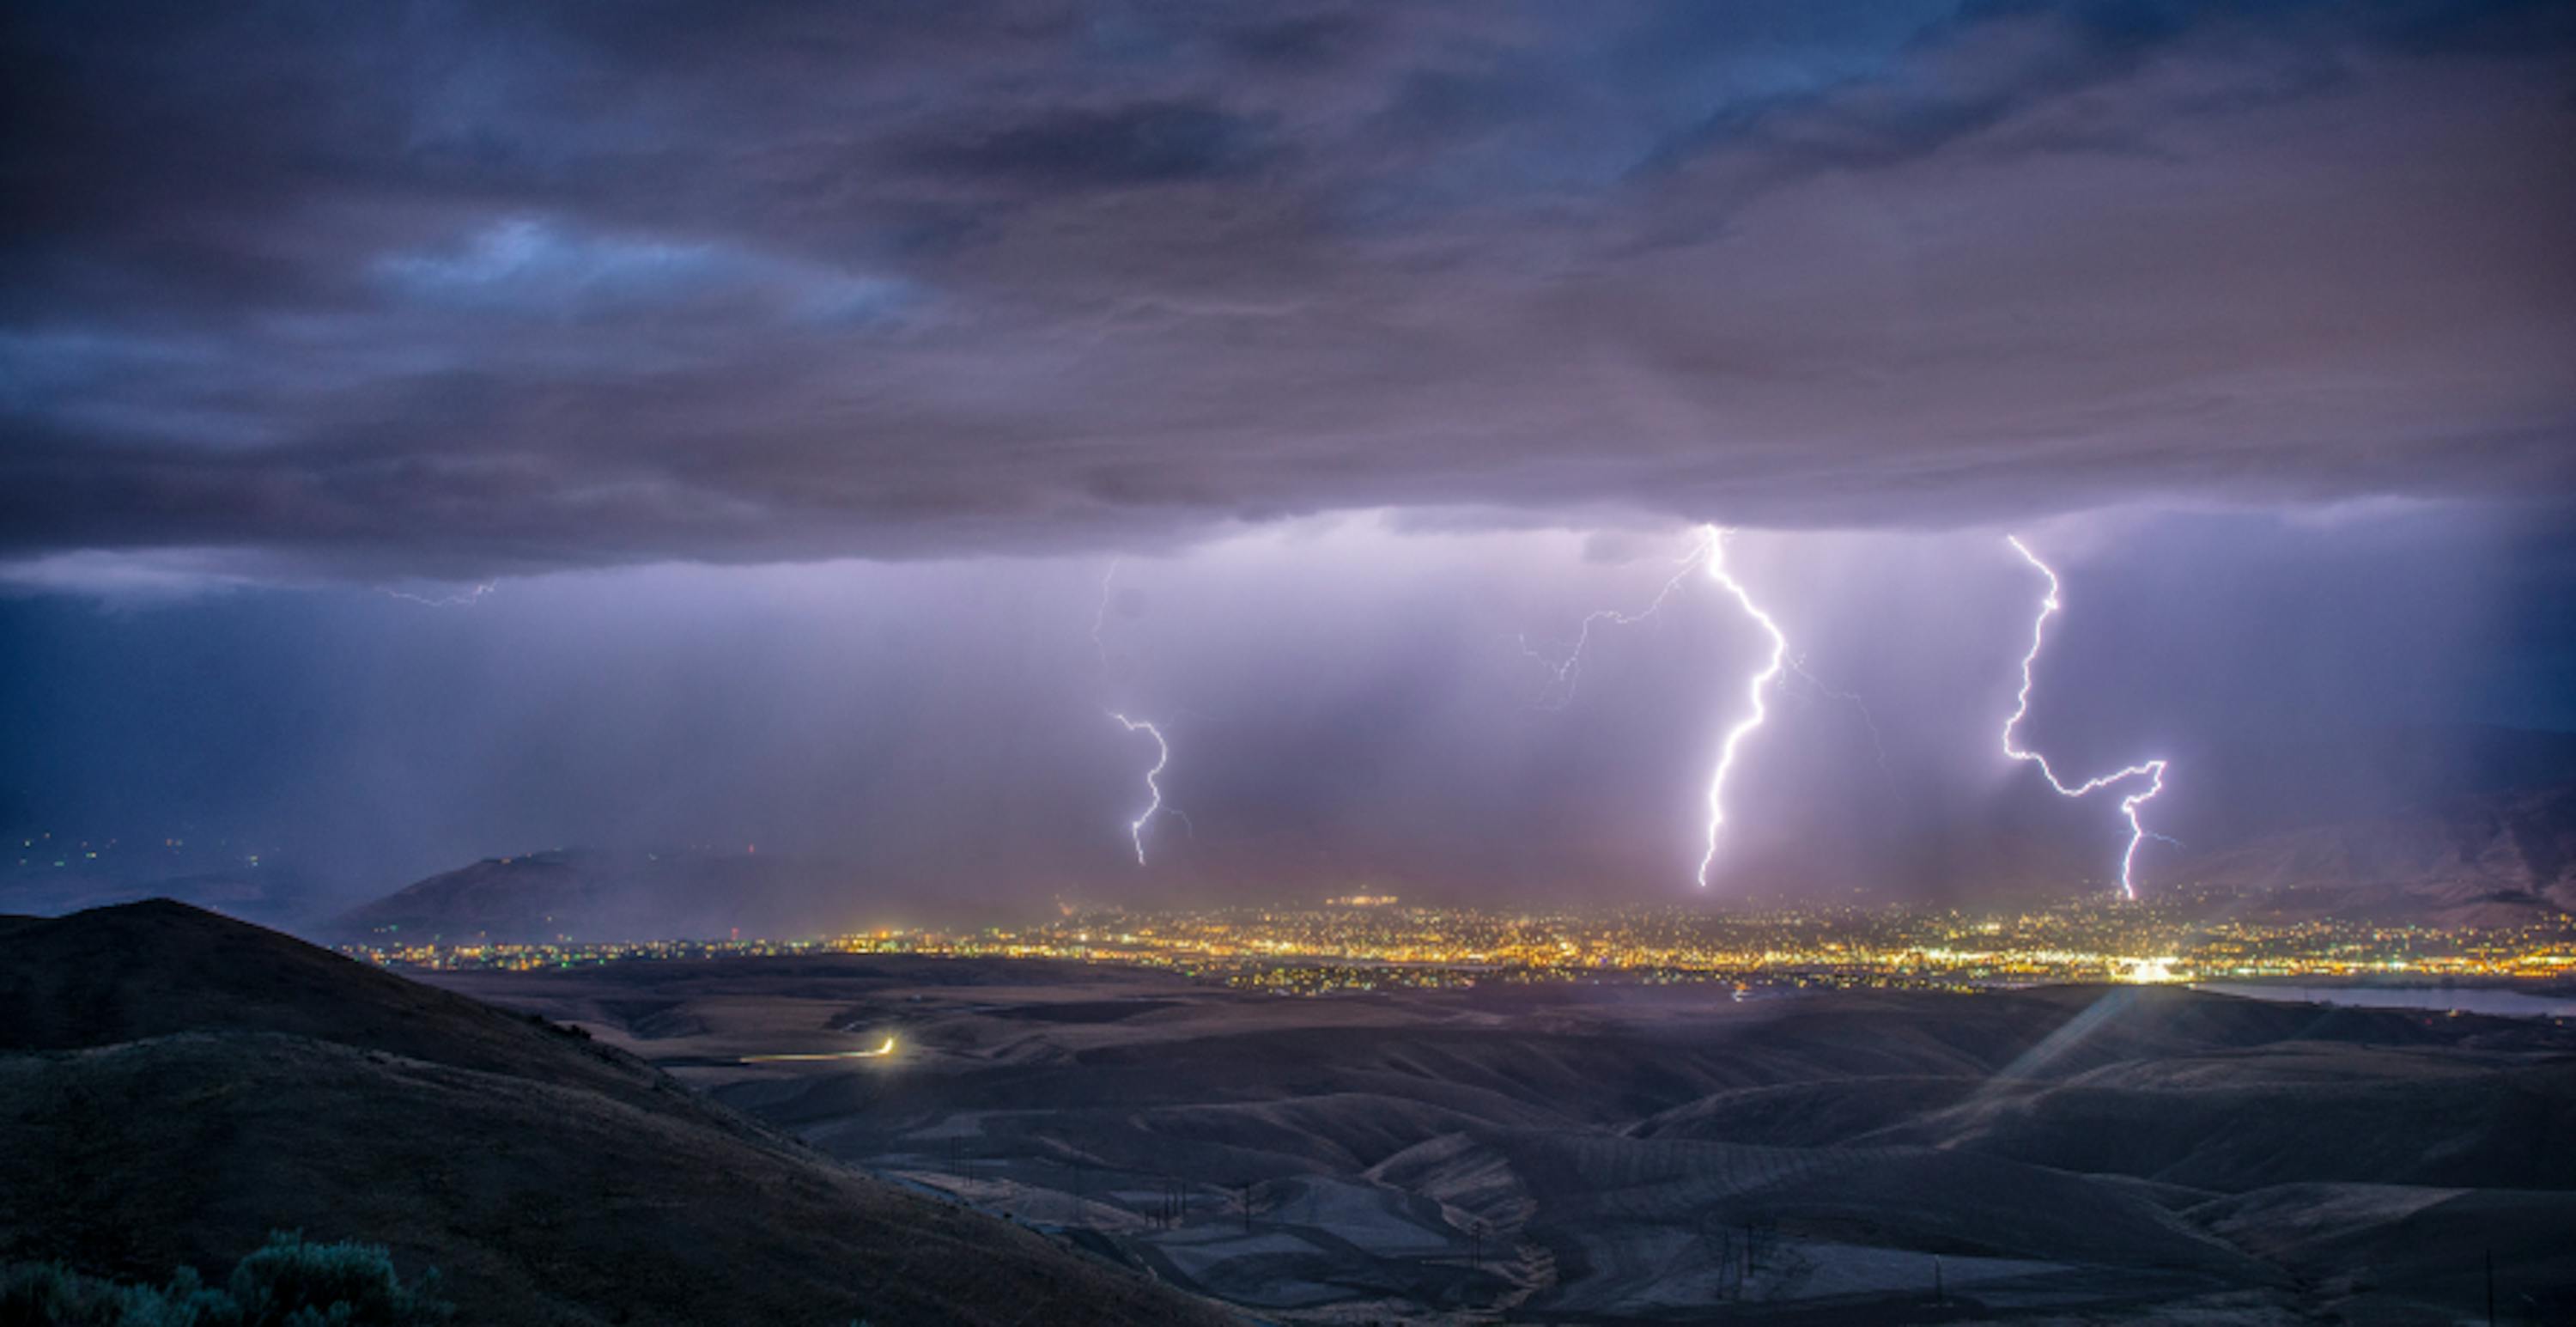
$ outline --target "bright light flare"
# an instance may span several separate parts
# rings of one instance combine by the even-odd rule
[[[2062,608],[2060,579],[2050,566],[2037,557],[2017,536],[2005,535],[2013,549],[2046,579],[2047,589],[2033,623],[2031,643],[2021,662],[2021,681],[2015,710],[2001,729],[2001,748],[2014,761],[2036,764],[2054,791],[2066,798],[2080,798],[2098,789],[2145,775],[2149,783],[2145,789],[2122,798],[2120,808],[2132,832],[2121,858],[2120,881],[2123,896],[2135,899],[2134,866],[2140,844],[2152,834],[2143,826],[2138,809],[2163,791],[2167,761],[2161,758],[2142,762],[2071,785],[2059,777],[2043,754],[2016,745],[2014,731],[2029,712],[2035,663],[2044,646],[2046,622]]]
[[[739,1061],[744,1064],[798,1062],[814,1062],[869,1058],[882,1058],[894,1054],[896,1039],[889,1033],[879,1047],[839,1052],[770,1054],[743,1056]]]
[[[1718,853],[1720,834],[1725,822],[1724,790],[1742,741],[1767,720],[1766,692],[1789,669],[1789,643],[1780,626],[1753,599],[1748,590],[1727,571],[1724,560],[1724,530],[1705,526],[1706,567],[1709,575],[1734,597],[1739,605],[1770,637],[1771,647],[1766,666],[1750,679],[1747,690],[1750,713],[1726,732],[1708,790],[1707,847],[1697,873],[1698,884],[1705,888]]]

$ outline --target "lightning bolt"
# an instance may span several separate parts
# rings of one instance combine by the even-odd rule
[[[1714,527],[1701,527],[1700,536],[1688,553],[1678,560],[1678,569],[1641,611],[1598,610],[1583,617],[1571,646],[1561,659],[1552,659],[1531,646],[1526,635],[1519,640],[1522,651],[1549,671],[1551,700],[1541,702],[1539,709],[1562,709],[1571,702],[1579,678],[1580,663],[1595,625],[1627,626],[1653,618],[1665,603],[1688,578],[1696,564],[1715,557],[1718,533]]]
[[[2133,831],[2121,857],[2120,882],[2124,897],[2135,899],[2134,866],[2139,846],[2148,837],[2166,838],[2144,829],[2138,809],[2163,791],[2167,761],[2161,758],[2142,762],[2069,786],[2056,773],[2043,754],[2016,746],[2013,732],[2029,712],[2035,662],[2043,649],[2046,623],[2061,609],[2059,576],[2014,535],[2005,536],[2013,549],[2045,578],[2048,587],[2032,629],[2031,645],[2021,661],[2021,682],[2015,710],[2000,730],[2003,753],[2015,761],[2035,763],[2054,791],[2066,798],[2081,798],[2096,790],[2144,775],[2149,781],[2144,791],[2128,794],[2120,801],[2121,812]]]
[[[1884,744],[1871,712],[1863,697],[1855,693],[1838,690],[1826,683],[1808,668],[1804,654],[1789,658],[1787,666],[1789,672],[1803,681],[1818,695],[1826,699],[1848,704],[1858,716],[1872,744],[1877,765],[1883,774],[1891,772]]]
[[[1147,856],[1142,836],[1145,829],[1158,815],[1169,814],[1179,818],[1194,838],[1196,829],[1185,813],[1164,805],[1159,777],[1168,764],[1170,753],[1166,737],[1157,725],[1149,721],[1133,719],[1122,713],[1110,710],[1108,714],[1130,733],[1143,732],[1151,737],[1157,748],[1157,759],[1144,776],[1150,804],[1129,826],[1139,866],[1146,864]],[[1111,660],[1105,641],[1105,634],[1115,578],[1123,559],[1112,559],[1102,578],[1099,598],[1091,631],[1091,638],[1105,674],[1111,671]]]
[[[1090,635],[1104,672],[1110,669],[1111,664],[1104,637],[1111,601],[1113,584],[1123,559],[1113,558],[1102,578],[1099,598]]]
[[[1151,737],[1157,748],[1157,759],[1144,776],[1150,800],[1148,806],[1130,825],[1131,837],[1140,866],[1146,863],[1146,852],[1142,837],[1145,827],[1165,809],[1158,779],[1169,762],[1168,743],[1159,728],[1152,722],[1132,719],[1122,713],[1111,712],[1109,716],[1125,727],[1129,733],[1143,732]]]
[[[487,582],[475,585],[463,593],[432,596],[425,596],[387,588],[379,587],[379,592],[394,598],[435,608],[470,607],[486,596],[494,592],[497,586],[493,583]]]
[[[1707,847],[1696,877],[1704,889],[1718,852],[1720,835],[1725,822],[1724,789],[1742,740],[1767,720],[1766,692],[1789,668],[1788,638],[1775,621],[1756,604],[1745,587],[1726,570],[1723,554],[1724,531],[1712,525],[1704,529],[1707,573],[1735,598],[1740,607],[1769,635],[1772,643],[1766,666],[1749,680],[1747,692],[1751,712],[1726,732],[1708,790]]]

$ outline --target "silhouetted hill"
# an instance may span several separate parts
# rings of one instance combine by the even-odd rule
[[[165,899],[52,918],[0,917],[0,1012],[0,1051],[73,1050],[194,1032],[263,1032],[326,1041],[435,1063],[593,1091],[646,1108],[679,1110],[730,1127],[740,1123],[730,1112],[715,1111],[639,1060],[452,993],[420,984],[287,936]]]
[[[1223,1315],[1007,1222],[917,1195],[832,1162],[786,1135],[695,1094],[659,1071],[581,1034],[416,984],[272,933],[166,901],[49,919],[0,917],[0,1261],[49,1258],[129,1280],[159,1280],[178,1265],[224,1266],[275,1227],[386,1244],[406,1270],[441,1267],[462,1321],[501,1323],[909,1322],[1223,1322]]]

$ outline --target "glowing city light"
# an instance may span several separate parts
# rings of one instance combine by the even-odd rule
[[[2059,576],[2014,535],[2005,536],[2016,552],[2045,577],[2048,586],[2032,629],[2031,645],[2021,661],[2021,682],[2015,710],[2001,729],[2001,747],[2012,760],[2036,764],[2053,790],[2063,797],[2080,798],[2100,788],[2146,775],[2148,787],[2123,797],[2119,807],[2132,832],[2121,858],[2120,881],[2123,896],[2135,898],[2134,867],[2139,845],[2152,834],[2142,824],[2138,809],[2163,791],[2167,761],[2161,758],[2142,762],[2072,785],[2062,781],[2043,754],[2015,745],[2014,729],[2028,715],[2035,663],[2044,645],[2046,623],[2061,609]]]
[[[1705,888],[1718,853],[1720,834],[1725,822],[1724,790],[1743,739],[1762,725],[1768,716],[1764,692],[1788,670],[1788,640],[1778,624],[1754,602],[1747,589],[1726,570],[1723,554],[1724,531],[1710,525],[1705,531],[1707,573],[1736,598],[1740,607],[1769,635],[1772,643],[1766,666],[1749,680],[1747,693],[1751,712],[1726,732],[1708,790],[1707,846],[1697,874],[1698,883]]]

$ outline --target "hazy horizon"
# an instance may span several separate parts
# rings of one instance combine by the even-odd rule
[[[1685,566],[1651,619],[1594,622],[1578,668],[1558,678],[1587,613],[1650,607],[1693,549],[1691,531],[1422,528],[1382,516],[1298,521],[1159,556],[636,569],[501,579],[472,601],[432,606],[365,587],[242,587],[10,600],[11,828],[93,837],[227,837],[352,904],[473,860],[545,847],[743,846],[848,864],[861,897],[911,894],[989,909],[1074,894],[1111,901],[1226,903],[1369,885],[1446,901],[1689,900],[1704,843],[1707,776],[1767,642],[1721,587]],[[2492,783],[2471,726],[2552,730],[2563,712],[2546,607],[2566,592],[2564,540],[2541,526],[2494,527],[2493,512],[2425,506],[2306,521],[2265,514],[2071,516],[2023,528],[2065,580],[2021,735],[2079,777],[2158,755],[2175,763],[2152,827],[2183,842],[2144,846],[2142,886],[2201,847]],[[1768,692],[1769,719],[1742,744],[1713,891],[1953,901],[1992,885],[2105,885],[2126,835],[2111,798],[2063,801],[1999,750],[2043,584],[1992,530],[1931,534],[1736,533],[1725,556],[1804,663]],[[1169,742],[1164,815],[1130,842],[1156,749],[1112,714],[1155,721]],[[2462,739],[2388,764],[2393,737]]]

